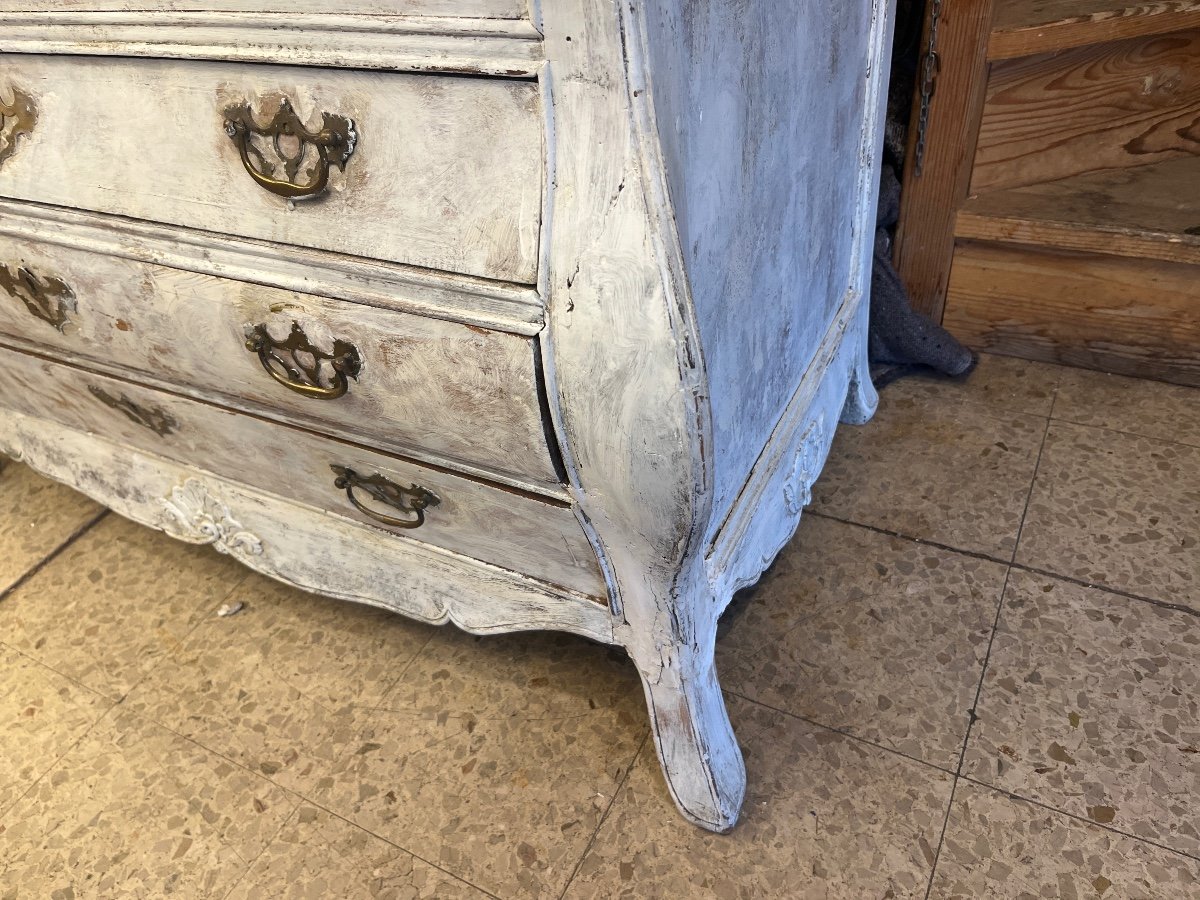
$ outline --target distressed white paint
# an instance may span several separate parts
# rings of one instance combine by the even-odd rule
[[[525,82],[199,62],[7,54],[0,57],[3,79],[37,99],[38,121],[23,150],[0,167],[0,195],[332,251],[518,283],[535,282],[543,173],[540,106],[536,86]],[[244,170],[237,147],[224,130],[224,110],[246,101],[265,123],[286,95],[309,127],[318,127],[325,112],[353,119],[359,140],[344,170],[332,169],[330,191],[322,198],[292,203],[259,187]]]
[[[381,474],[402,486],[416,484],[433,492],[441,502],[427,513],[425,525],[414,531],[388,531],[400,539],[418,540],[522,572],[585,594],[603,595],[604,588],[595,560],[570,508],[337,441],[42,359],[25,357],[0,348],[0,404],[25,415],[48,417],[64,425],[248,484],[294,502],[368,524],[374,521],[352,508],[344,493],[335,487],[330,465],[348,466],[363,475]],[[129,400],[145,411],[166,413],[176,424],[171,434],[159,435],[101,402],[88,391],[96,386],[113,398]],[[365,498],[366,505],[386,513],[390,511]]]
[[[342,302],[0,235],[0,265],[12,271],[20,264],[41,277],[57,277],[72,289],[76,307],[62,330],[31,318],[22,302],[0,292],[0,334],[31,339],[46,347],[183,388],[290,423],[307,425],[336,437],[346,437],[350,422],[355,441],[439,463],[494,472],[556,490],[559,480],[547,446],[539,400],[533,339],[448,322]],[[295,322],[314,344],[331,353],[335,339],[355,347],[363,367],[343,398],[314,401],[275,382],[245,345],[247,330],[264,323],[275,338],[284,339]],[[487,442],[477,440],[481,430],[490,436]]]
[[[593,598],[420,542],[395,540],[390,534],[287,502],[251,488],[45,420],[10,413],[0,429],[0,453],[22,461],[43,475],[66,482],[126,517],[193,543],[211,544],[223,551],[240,548],[238,559],[260,572],[311,592],[386,608],[432,624],[452,623],[477,634],[549,629],[575,633],[605,643],[612,643],[612,623],[606,608]],[[200,525],[185,529],[171,511],[180,488],[198,481],[204,488],[203,504],[225,524],[216,542],[210,530]]]
[[[217,538],[277,577],[334,595],[372,601],[433,622],[448,618],[480,631],[541,626],[563,628],[621,645],[630,653],[646,689],[657,750],[668,785],[683,814],[712,831],[734,826],[745,790],[745,768],[723,702],[713,661],[716,621],[735,589],[755,580],[791,536],[839,421],[864,422],[874,412],[865,356],[865,302],[886,57],[888,0],[855,0],[836,15],[818,9],[738,0],[557,0],[536,6],[530,21],[544,36],[536,82],[509,85],[529,110],[547,190],[537,180],[538,243],[509,254],[506,274],[537,288],[521,328],[543,322],[542,347],[549,412],[565,464],[564,499],[546,501],[144,387],[26,358],[19,377],[0,365],[0,401],[22,414],[0,422],[0,446],[6,441],[42,468],[145,521],[161,522],[178,489],[197,479],[204,486],[187,492],[202,511],[228,524]],[[426,543],[367,527],[323,492],[332,447],[340,458],[463,499],[432,511]],[[243,280],[272,268],[269,245],[229,242],[144,223],[121,222],[107,252],[199,273]],[[334,256],[280,253],[279,275],[249,279],[338,300],[388,307],[388,286],[403,283],[377,270],[368,291]],[[79,386],[99,381],[170,413],[182,424],[176,434],[160,437],[79,395]],[[479,291],[459,305],[448,276],[439,301],[403,308],[459,321],[521,308]],[[103,219],[73,212],[51,220],[35,212],[40,240],[99,250],[104,242],[91,228]],[[481,253],[512,225],[512,216],[479,214],[476,234],[462,235],[464,256]],[[256,210],[252,236],[345,250],[281,232],[291,212]],[[174,84],[181,73],[227,70],[197,63],[141,62]],[[124,73],[134,63],[72,61],[60,65]],[[464,130],[484,123],[484,112],[466,104],[455,111]],[[318,72],[304,85],[370,77],[361,73]],[[439,159],[425,153],[416,182],[435,178]],[[0,231],[22,236],[4,217],[23,208],[0,201]],[[252,554],[224,533],[254,535],[263,554]],[[194,162],[208,166],[222,154],[220,147],[197,148]],[[264,447],[268,464],[247,461],[236,446]],[[119,191],[104,204],[70,201],[100,211],[122,211]],[[342,317],[336,304],[312,301],[311,315]],[[429,259],[421,263],[466,275],[478,269]],[[211,84],[261,76],[241,67]],[[404,54],[420,53],[421,35],[405,34]],[[45,145],[31,142],[13,160],[30,161]],[[385,259],[411,261],[400,238]],[[509,196],[530,187],[515,182],[497,186]],[[430,211],[414,200],[409,211],[418,221]],[[384,78],[363,82],[362,103]],[[486,71],[486,53],[464,69]],[[479,443],[491,441],[492,425],[479,430]],[[608,606],[577,599],[606,594]],[[285,82],[299,70],[273,69]]]
[[[535,76],[542,60],[540,35],[529,21],[512,18],[485,18],[301,13],[143,10],[135,12],[42,12],[5,14],[0,3],[0,52],[108,55],[118,51],[126,55],[188,59],[212,59],[376,69]]]
[[[221,11],[247,14],[253,16],[265,13],[280,13],[296,15],[345,14],[390,16],[519,19],[528,16],[527,0],[0,0],[0,12],[42,11],[46,12],[139,11]]]

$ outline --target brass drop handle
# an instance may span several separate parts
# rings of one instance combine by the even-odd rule
[[[63,333],[70,321],[70,315],[77,307],[74,291],[61,278],[39,275],[21,265],[14,269],[0,264],[0,289],[23,304],[30,314]]]
[[[30,135],[37,121],[38,114],[37,107],[32,97],[14,87],[11,91],[13,98],[12,104],[6,104],[0,96],[0,164],[16,152],[18,141],[21,137]]]
[[[440,503],[439,498],[427,489],[414,485],[406,488],[391,481],[381,475],[361,476],[352,469],[337,465],[330,465],[335,475],[334,487],[345,491],[350,502],[359,512],[385,525],[403,529],[417,529],[425,523],[425,510]],[[356,488],[377,501],[412,516],[409,518],[399,518],[367,508],[355,494]]]
[[[258,355],[262,367],[277,382],[295,392],[314,399],[336,399],[345,395],[349,388],[349,379],[358,379],[362,366],[358,349],[346,341],[335,340],[332,352],[324,351],[311,342],[298,322],[293,322],[289,336],[282,340],[274,339],[265,324],[254,325],[247,333],[246,348]]]
[[[356,146],[357,134],[355,123],[347,117],[323,112],[323,126],[317,131],[309,130],[295,111],[290,101],[284,98],[273,118],[265,125],[259,125],[248,103],[235,104],[225,109],[225,131],[238,148],[243,166],[254,181],[269,192],[291,200],[313,199],[328,189],[330,167],[344,169]],[[309,160],[302,177],[301,169]]]

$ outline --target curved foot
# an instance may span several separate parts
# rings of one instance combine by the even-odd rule
[[[844,424],[862,425],[871,419],[877,410],[879,399],[871,378],[867,347],[867,334],[869,322],[869,303],[863,302],[852,330],[844,337],[843,352],[849,351],[854,354],[848,392],[840,420]]]
[[[707,650],[697,651],[690,647],[661,648],[653,664],[646,667],[636,658],[646,693],[658,756],[671,793],[682,814],[696,825],[715,832],[728,832],[736,824],[745,794],[746,774],[741,751],[736,742],[716,676],[711,643]]]

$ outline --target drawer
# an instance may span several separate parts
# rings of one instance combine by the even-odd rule
[[[17,91],[36,108],[36,123],[0,166],[0,196],[71,207],[521,284],[536,282],[543,178],[541,107],[537,84],[521,81],[187,61],[7,54],[0,56],[0,99]]]
[[[389,310],[385,310],[0,235],[0,332],[100,363],[150,375],[206,397],[395,452],[429,458],[452,467],[479,468],[535,487],[559,484],[543,421],[535,339]],[[257,351],[248,349],[250,339],[262,344]]]
[[[606,596],[597,559],[571,508],[428,467],[413,464],[307,432],[9,350],[0,350],[0,406],[37,418],[49,420],[203,470],[263,492],[394,533],[398,540],[416,540],[596,597]],[[334,465],[353,471],[351,483],[335,484]],[[419,527],[388,526],[381,515],[412,524],[423,518]],[[416,497],[437,498],[423,511],[412,509]],[[396,504],[378,498],[391,495]]]
[[[104,12],[133,11],[143,12],[176,11],[209,11],[259,13],[312,14],[317,13],[404,16],[434,16],[452,18],[519,19],[528,17],[528,0],[0,0],[0,11]]]

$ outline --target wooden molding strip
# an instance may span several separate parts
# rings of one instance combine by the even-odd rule
[[[1084,10],[1078,15],[1063,16],[1054,20],[1032,23],[1004,21],[1008,11],[1003,3],[998,8],[997,21],[988,43],[987,55],[989,60],[1010,59],[1136,37],[1149,37],[1200,27],[1200,5],[1193,0],[1159,0],[1155,2],[1130,3],[1127,7],[1112,3],[1113,8],[1086,12],[1086,6],[1096,7],[1096,3],[1084,4]]]
[[[0,200],[0,233],[163,266],[467,324],[527,336],[537,335],[544,327],[545,313],[541,295],[531,288],[351,257],[325,251],[224,236],[206,232],[51,206]]]
[[[1031,246],[1046,250],[1066,250],[1095,253],[1100,255],[1200,265],[1200,238],[1160,231],[1136,230],[1119,225],[1081,224],[1069,222],[1045,221],[980,214],[960,210],[956,223],[956,237],[999,243]]]
[[[535,78],[544,58],[541,35],[528,21],[516,20],[350,15],[292,15],[277,13],[167,12],[105,13],[42,12],[38,13],[0,13],[0,51],[13,53],[142,56],[430,72],[475,74]]]

